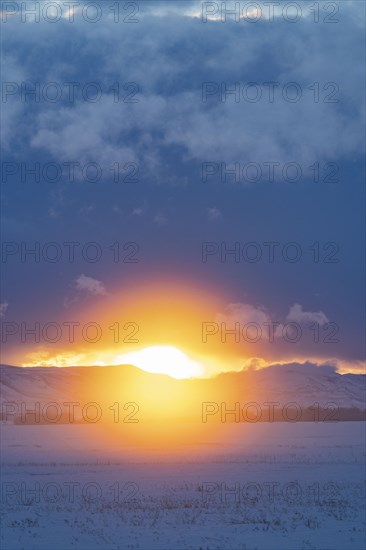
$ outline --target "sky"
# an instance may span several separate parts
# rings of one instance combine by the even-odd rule
[[[334,12],[329,3],[299,2],[282,2],[272,11],[262,3],[240,2],[240,15],[222,13],[221,3],[182,2],[78,2],[70,12],[70,2],[39,2],[37,21],[23,13],[20,3],[2,3],[2,261],[1,307],[3,363],[22,365],[114,364],[128,352],[151,345],[173,345],[204,364],[206,374],[294,361],[333,365],[341,372],[362,372],[365,344],[364,97],[364,3],[344,0]],[[273,328],[272,342],[267,334],[270,324]],[[236,3],[226,2],[228,12]],[[224,332],[236,327],[233,336]],[[300,325],[301,336],[293,335]]]

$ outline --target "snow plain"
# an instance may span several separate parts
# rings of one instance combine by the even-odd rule
[[[290,423],[225,424],[220,430],[207,432],[200,445],[180,447],[170,454],[159,452],[159,448],[137,449],[124,445],[122,440],[103,439],[102,425],[2,425],[2,472],[1,549],[6,550],[132,549],[151,550],[306,550],[363,550],[365,537],[365,422],[307,422]]]

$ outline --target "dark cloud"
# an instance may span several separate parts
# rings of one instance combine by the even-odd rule
[[[151,173],[165,162],[166,148],[181,147],[187,158],[201,162],[212,159],[233,162],[245,155],[256,161],[285,161],[310,162],[319,157],[325,160],[347,158],[361,154],[363,94],[362,59],[356,62],[363,31],[351,10],[343,10],[341,22],[336,25],[314,24],[308,17],[292,25],[279,18],[276,22],[261,21],[255,25],[243,27],[231,21],[205,24],[198,18],[186,16],[198,3],[177,3],[174,8],[158,2],[140,7],[143,14],[138,23],[121,27],[108,18],[94,25],[78,19],[72,24],[62,20],[55,26],[45,22],[25,25],[11,20],[8,24],[8,36],[5,45],[5,82],[36,81],[41,83],[79,81],[81,86],[90,81],[99,82],[104,94],[97,103],[86,103],[81,97],[71,105],[64,102],[32,104],[32,113],[23,118],[28,106],[9,96],[7,116],[3,124],[10,129],[5,142],[10,147],[17,138],[10,130],[21,123],[25,136],[24,147],[47,151],[57,160],[69,159],[71,155],[108,164],[115,158],[143,161]],[[219,90],[202,103],[202,85],[211,81],[218,90],[223,82],[229,89],[239,82],[241,92],[250,81],[262,86],[262,99],[255,104],[241,98],[237,104],[230,95],[221,103]],[[115,103],[111,87],[115,81],[120,82],[122,96],[124,82],[136,82],[138,103]],[[296,104],[283,100],[283,86],[290,82],[295,82],[303,95]],[[277,82],[274,104],[267,101],[268,91],[263,82]],[[315,90],[308,89],[315,83],[319,85],[320,101],[314,102]],[[328,97],[338,97],[338,103],[323,102]],[[32,38],[36,25],[37,41]],[[322,86],[333,83],[324,90]]]

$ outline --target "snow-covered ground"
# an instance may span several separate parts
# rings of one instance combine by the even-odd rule
[[[66,425],[42,426],[2,425],[2,477],[1,550],[24,549],[44,550],[91,549],[125,549],[161,550],[190,549],[194,550],[285,549],[360,550],[364,548],[365,524],[365,422],[325,423],[294,423],[227,424],[217,431],[208,431],[200,445],[178,448],[169,455],[160,453],[158,449],[143,450],[125,446],[122,440],[116,441],[117,432],[103,438],[103,427],[95,425]]]

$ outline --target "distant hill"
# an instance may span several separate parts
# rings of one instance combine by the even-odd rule
[[[18,418],[22,407],[31,409],[36,404],[57,403],[64,409],[64,403],[77,402],[75,417],[78,422],[82,419],[81,408],[86,403],[97,402],[105,411],[116,402],[122,404],[137,403],[143,420],[179,420],[202,421],[202,409],[209,411],[206,421],[238,421],[238,417],[227,413],[221,416],[222,412],[240,409],[240,421],[251,421],[255,417],[259,406],[262,414],[257,419],[281,421],[296,417],[296,410],[302,410],[301,420],[325,419],[358,420],[365,418],[366,402],[366,374],[338,374],[332,366],[317,366],[310,363],[300,364],[292,363],[283,365],[273,365],[264,369],[222,373],[214,378],[177,380],[164,375],[150,374],[130,365],[95,367],[39,367],[25,368],[6,365],[0,365],[0,398],[3,413],[10,410],[16,411],[7,418],[11,421]],[[272,418],[269,417],[269,407],[266,403],[275,403]],[[287,412],[284,418],[282,411],[285,407]],[[32,421],[30,414],[27,423]]]

